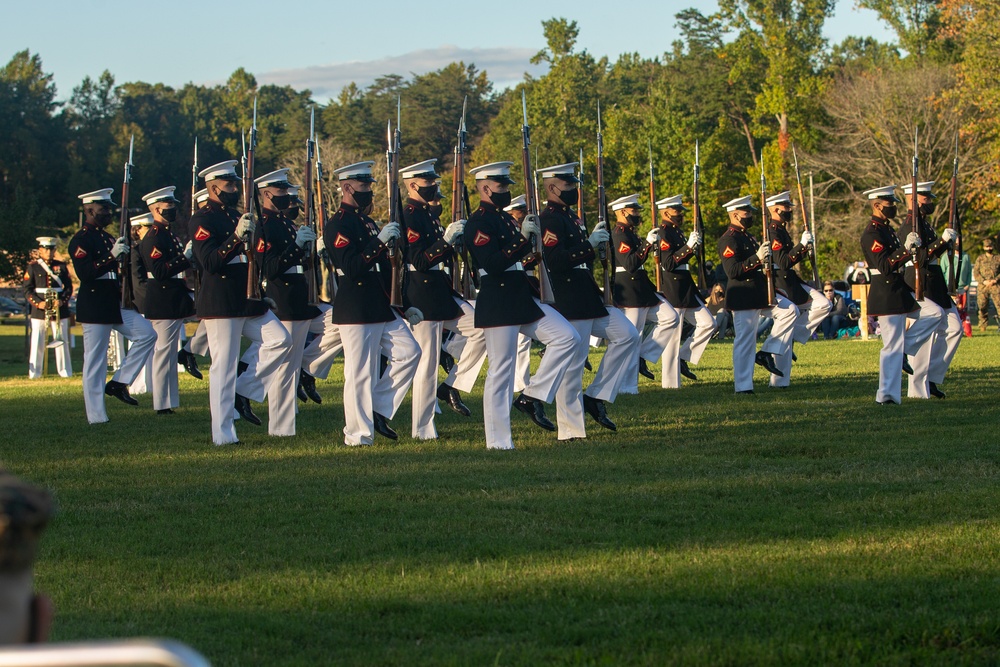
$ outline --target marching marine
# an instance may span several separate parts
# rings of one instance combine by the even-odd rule
[[[24,297],[31,308],[30,350],[28,375],[29,379],[37,379],[41,377],[47,351],[45,341],[48,333],[51,337],[49,345],[54,351],[57,371],[61,377],[67,378],[73,375],[69,341],[69,312],[68,303],[73,293],[73,288],[67,265],[63,262],[55,259],[56,238],[50,237],[38,237],[39,248],[37,258],[29,264],[24,275],[23,286]]]

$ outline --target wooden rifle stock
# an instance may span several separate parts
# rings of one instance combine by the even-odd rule
[[[597,154],[596,171],[598,202],[597,208],[598,218],[598,226],[603,223],[610,233],[607,217],[607,208],[606,191],[604,181],[604,174],[603,137],[600,108],[600,104],[598,100],[597,111],[598,122],[597,141]],[[605,306],[614,306],[613,292],[612,264],[609,257],[607,243],[600,243],[597,249],[597,254],[603,269],[603,302]]]
[[[956,133],[955,144],[955,154],[953,162],[953,172],[951,180],[950,195],[949,220],[947,227],[954,230],[958,234],[958,238],[949,249],[949,266],[948,287],[950,294],[956,294],[958,290],[958,283],[962,260],[962,250],[961,225],[958,213],[958,137]]]
[[[245,148],[243,182],[244,206],[244,213],[253,215],[255,223],[253,232],[245,237],[244,242],[248,263],[248,269],[246,295],[248,300],[258,301],[263,299],[261,287],[261,276],[258,263],[256,259],[256,251],[262,222],[259,195],[254,178],[255,174],[254,170],[255,162],[257,101],[255,97],[253,111],[253,120],[251,128],[249,146]]]
[[[527,210],[527,214],[533,216],[538,220],[538,195],[530,153],[530,128],[528,124],[525,95],[522,90],[522,107],[523,113],[522,136],[522,165],[524,173],[524,185]],[[530,241],[537,259],[536,270],[539,285],[540,301],[544,304],[554,304],[554,299],[550,279],[544,261],[544,249],[540,235],[530,234]]]
[[[120,235],[129,246],[129,251],[119,257],[122,282],[120,308],[125,309],[134,309],[134,288],[131,255],[131,247],[132,243],[130,215],[128,209],[129,188],[131,180],[131,171],[133,155],[134,141],[134,135],[130,140],[129,155],[124,167],[124,173],[120,219]]]
[[[657,216],[658,212],[656,204],[655,170],[653,163],[650,140],[648,147],[649,149],[649,174],[650,172],[649,187],[652,230],[657,231],[657,238],[654,250],[655,265],[655,283],[657,292],[662,292],[662,254],[661,245],[659,241],[661,235]]]
[[[912,231],[920,237],[922,242],[923,237],[917,190],[918,184],[918,168],[919,164],[917,151],[918,141],[918,127],[915,131],[912,165],[911,192],[910,203],[912,227]],[[923,300],[924,294],[923,278],[921,274],[922,266],[920,259],[921,248],[917,247],[912,250],[912,262],[914,269],[914,287],[915,297],[917,301]]]
[[[398,126],[399,114],[399,103],[397,99],[397,126],[394,133],[390,120],[387,131],[387,169],[388,223],[401,223],[401,218],[398,214],[400,201],[398,182],[400,131]],[[403,256],[401,237],[390,240],[387,246],[389,250],[389,258],[391,266],[390,297],[390,305],[400,309],[403,305],[402,289],[404,277]]]
[[[704,249],[706,244],[705,242],[703,224],[699,197],[700,181],[700,154],[698,141],[696,144],[696,152],[693,170],[693,191],[692,196],[693,206],[692,213],[694,220],[694,229],[701,239],[701,242],[698,247],[696,253],[698,265],[698,286],[703,296],[707,296],[707,278],[706,274]]]
[[[768,305],[773,306],[777,304],[773,268],[773,262],[770,254],[771,250],[771,241],[768,209],[766,203],[767,198],[766,191],[766,181],[765,177],[763,153],[761,151],[760,162],[761,175],[760,178],[761,200],[762,236],[762,242],[768,246],[768,254],[764,261],[763,271],[766,279],[767,291]]]
[[[793,145],[793,158],[799,204],[804,230],[810,232],[814,237],[813,222],[807,214],[806,209],[804,193],[800,175],[800,170],[797,161],[797,156]],[[811,242],[808,247],[808,256],[810,260],[812,272],[812,286],[816,289],[821,289],[819,278],[815,244]]]
[[[324,181],[324,173],[319,146],[317,143],[315,186],[315,201],[317,238],[323,238],[326,215],[326,204],[323,191]],[[338,289],[337,277],[327,252],[325,248],[319,255],[321,275],[326,275],[326,280],[322,282],[321,299],[332,304]]]
[[[313,205],[313,164],[315,149],[314,108],[310,118],[310,134],[307,140],[304,182],[305,225],[313,231],[319,237]],[[321,270],[320,264],[317,260],[316,242],[312,242],[306,246],[306,276],[308,299],[308,304],[315,307],[320,301],[319,288],[321,284],[321,278],[317,275]]]

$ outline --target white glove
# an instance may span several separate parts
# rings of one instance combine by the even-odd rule
[[[256,227],[256,223],[251,214],[246,213],[241,216],[238,222],[236,230],[237,235],[242,237],[253,234]]]
[[[757,248],[756,255],[760,260],[762,262],[766,261],[769,257],[771,253],[769,245],[762,245]]]
[[[378,238],[383,244],[387,244],[400,236],[400,227],[398,223],[390,222],[383,226],[381,230],[378,234]]]
[[[454,240],[464,234],[466,220],[462,219],[453,222],[449,224],[444,233],[444,239],[447,243],[452,244]]]
[[[649,244],[654,244],[658,242],[659,236],[659,228],[653,228],[647,233],[646,238],[646,242]]]
[[[183,253],[185,257],[189,260],[191,260],[193,256],[193,241],[189,240],[183,249]]]
[[[919,248],[921,244],[919,235],[915,232],[910,232],[907,236],[904,244],[907,249],[915,247]]]
[[[525,239],[529,238],[532,233],[538,235],[540,232],[539,220],[536,215],[527,215],[522,222],[520,233]]]
[[[692,231],[689,236],[686,242],[687,247],[694,249],[701,244],[701,235],[696,231]]]
[[[951,243],[955,241],[958,237],[957,231],[951,228],[947,228],[942,232],[941,239],[947,243]]]
[[[802,233],[800,240],[800,244],[804,246],[809,245],[814,243],[814,237],[810,231],[807,230]]]
[[[297,229],[295,237],[295,242],[300,248],[304,248],[309,243],[316,240],[317,236],[315,232],[309,226],[303,225]]]
[[[602,222],[596,226],[590,235],[588,240],[591,245],[596,249],[601,243],[605,243],[610,240],[610,235],[606,227],[606,223]]]
[[[130,247],[126,240],[122,237],[117,240],[112,248],[111,252],[114,258],[120,258],[124,254],[129,253]]]
[[[410,307],[404,311],[404,316],[411,326],[415,326],[424,320],[424,315],[417,307]]]
[[[319,237],[317,240],[316,249],[317,254],[321,253],[326,249],[325,241],[323,237]]]

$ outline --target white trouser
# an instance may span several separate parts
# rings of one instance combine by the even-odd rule
[[[942,308],[928,297],[918,302],[919,310],[919,317],[918,321],[933,322],[929,333],[911,354],[909,345],[907,346],[910,364],[914,372],[908,379],[907,398],[931,398],[929,391],[930,373],[935,364],[935,354],[939,355],[946,351],[946,342],[935,350],[935,341],[939,333],[944,340],[949,324],[946,310]],[[963,333],[959,330],[959,337]]]
[[[715,330],[715,321],[707,307],[702,304],[695,308],[686,308],[676,309],[682,319],[693,324],[695,329],[691,337],[681,345],[681,339],[683,324],[669,329],[666,344],[662,351],[661,388],[677,388],[681,387],[680,359],[697,365]]]
[[[528,324],[485,328],[484,333],[489,364],[484,389],[484,421],[487,447],[493,449],[514,449],[510,426],[510,413],[513,397],[514,375],[519,334],[541,342],[547,347],[537,371],[523,391],[526,396],[548,403],[552,402],[561,383],[565,381],[582,384],[583,361],[576,369],[577,346],[580,338],[575,329],[553,308],[534,299],[544,314],[539,320]],[[564,425],[560,422],[560,438]]]
[[[732,311],[735,335],[733,350],[734,383],[736,392],[752,390],[756,348],[757,328],[761,315],[773,318],[771,333],[760,350],[776,356],[790,354],[794,329],[799,312],[797,307],[788,299],[780,295],[776,295],[776,305],[769,308]]]
[[[47,325],[47,320],[31,318],[30,323],[30,348],[28,378],[35,379],[41,378],[45,357],[48,353],[46,346],[46,339],[47,333],[51,335],[51,325]],[[71,377],[73,373],[72,367],[69,328],[69,318],[59,320],[60,337],[65,342],[53,348],[57,371],[60,376],[66,378]]]
[[[150,383],[153,397],[153,407],[157,410],[178,408],[179,404],[179,399],[177,353],[177,346],[184,323],[184,319],[169,320],[165,319],[150,321],[157,335],[157,340],[152,357],[152,378]]]
[[[530,369],[531,359],[530,355],[532,340],[531,338],[522,334],[518,335],[516,350],[515,374],[513,388],[513,393],[521,393],[530,381]]]
[[[883,344],[879,358],[879,385],[876,395],[876,401],[883,402],[889,399],[901,403],[901,394],[903,355],[915,354],[920,347],[932,334],[937,323],[932,316],[925,319],[919,310],[909,314],[884,315],[878,316],[879,329]]]
[[[328,304],[322,303],[318,306],[322,312],[310,322],[309,332],[316,335],[303,352],[301,368],[314,377],[320,379],[326,379],[332,367],[334,359],[343,352],[343,347],[339,325],[332,322],[332,307]]]
[[[957,309],[954,305],[945,310],[941,325],[934,332],[934,346],[931,352],[931,363],[928,375],[929,381],[938,384],[942,383],[964,335],[962,321]]]
[[[344,350],[344,384],[345,444],[351,446],[372,444],[374,435],[373,412],[390,419],[395,415],[413,379],[417,366],[420,350],[409,329],[397,313],[390,322],[362,324],[340,324],[339,328]],[[389,365],[385,373],[379,376],[380,357],[383,353],[389,358]]]
[[[832,304],[822,293],[807,285],[802,285],[809,295],[810,300],[797,307],[799,311],[793,330],[792,345],[787,353],[773,356],[776,366],[783,374],[783,378],[771,373],[770,380],[770,387],[789,387],[792,370],[794,343],[804,344],[810,340],[813,334],[832,309]]]
[[[130,394],[134,396],[143,395],[152,392],[153,382],[153,357],[155,354],[155,345],[154,347],[154,354],[150,355],[134,381],[130,384],[129,389]],[[133,344],[130,340],[127,345],[127,349],[131,350]]]
[[[83,388],[86,411],[89,424],[108,422],[105,404],[104,386],[107,380],[107,351],[112,331],[116,331],[133,343],[122,364],[112,377],[113,381],[129,384],[133,382],[152,353],[156,342],[156,335],[150,323],[141,314],[129,309],[121,309],[121,315],[123,322],[119,324],[83,324],[84,343]]]
[[[265,391],[269,400],[269,432],[273,435],[287,435],[289,427],[294,435],[294,409],[288,409],[288,403],[294,404],[294,389],[289,378],[278,379],[278,370],[289,352],[290,336],[271,311],[256,317],[205,319],[212,360],[209,383],[213,443],[220,445],[238,442],[233,416],[236,393],[256,402],[264,401]],[[249,369],[237,378],[237,365],[242,335],[260,347],[255,369]],[[281,394],[292,392],[293,401],[281,401]]]
[[[661,295],[657,294],[660,304],[652,307],[634,308],[629,307],[622,309],[626,317],[641,335],[648,321],[655,321],[655,326],[643,339],[630,360],[628,378],[619,392],[627,394],[638,394],[638,374],[640,357],[648,362],[654,362],[662,356],[672,334],[672,329],[677,328],[676,336],[680,336],[681,322],[679,314]]]
[[[208,337],[205,321],[201,320],[199,322],[194,335],[189,340],[186,347],[190,352],[199,356],[208,356],[210,352]]]
[[[290,336],[288,353],[278,370],[278,376],[284,384],[287,380],[287,390],[281,394],[282,408],[281,414],[285,415],[297,413],[298,407],[296,400],[302,360],[305,349],[305,342],[313,321],[314,320],[280,321]],[[295,423],[294,418],[290,424],[285,424],[275,429],[271,429],[271,434],[287,436],[295,435]],[[272,400],[270,393],[268,399],[269,405]]]

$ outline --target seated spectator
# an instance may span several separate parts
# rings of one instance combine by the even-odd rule
[[[48,597],[34,591],[33,570],[39,539],[53,513],[53,503],[50,494],[0,470],[0,646],[24,643],[38,643],[47,641],[53,616],[53,605]]]
[[[847,300],[834,289],[834,285],[830,280],[823,283],[823,293],[826,298],[829,299],[833,307],[829,315],[825,318],[821,324],[821,329],[825,339],[837,339],[840,330],[845,326],[848,321],[849,311]]]

